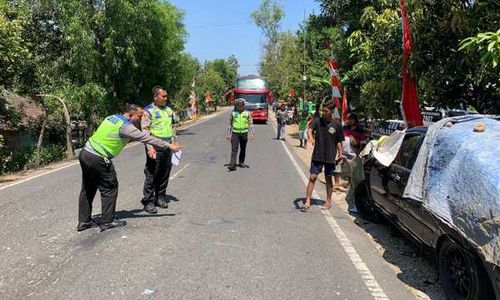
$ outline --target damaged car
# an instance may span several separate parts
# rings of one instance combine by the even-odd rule
[[[379,145],[369,144],[372,148],[364,151],[362,159],[363,175],[361,180],[354,186],[356,207],[363,218],[373,222],[379,221],[383,217],[420,245],[431,252],[435,258],[439,271],[440,280],[449,299],[500,299],[500,117],[483,115],[455,117],[444,119],[428,127],[418,127],[396,132]]]

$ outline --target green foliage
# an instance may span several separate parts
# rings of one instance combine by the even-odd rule
[[[72,117],[86,120],[91,122],[116,111],[126,102],[148,102],[151,97],[150,92],[151,87],[158,84],[165,85],[173,96],[183,85],[177,78],[183,67],[181,63],[185,32],[182,22],[183,14],[168,2],[152,0],[130,0],[88,1],[70,0],[66,1],[48,0],[43,2],[31,1],[8,2],[0,8],[0,54],[5,48],[8,55],[0,55],[12,63],[1,82],[7,87],[29,95],[33,97],[40,93],[49,93],[63,97],[68,103]],[[60,118],[60,110],[56,109],[47,111],[56,118]]]
[[[274,92],[278,98],[286,98],[290,88],[301,89],[301,65],[297,63],[302,60],[300,49],[297,44],[295,36],[289,32],[285,32],[280,34],[277,45],[277,52],[280,58],[275,61],[270,57],[273,54],[267,52],[262,62],[260,71],[262,75],[268,79],[270,89]]]
[[[284,83],[282,77],[301,78],[302,66],[306,66],[307,83],[306,98],[317,101],[328,98],[331,94],[326,60],[332,55],[338,63],[341,82],[348,90],[349,103],[362,114],[378,118],[398,118],[401,93],[402,45],[402,25],[399,1],[377,0],[364,0],[360,1],[342,0],[331,1],[318,0],[323,12],[318,15],[310,15],[299,31],[291,36],[286,43],[295,45],[298,54],[290,55],[287,47],[280,47],[282,40],[278,39],[276,54],[269,51],[269,44],[264,45],[264,54],[261,61],[261,73],[268,77],[273,92],[281,95],[290,88],[301,91],[301,81],[294,80]],[[408,68],[418,81],[420,101],[422,105],[444,108],[475,107],[480,113],[500,113],[500,78],[498,74],[499,48],[500,8],[498,1],[412,0],[406,0],[413,40],[413,51]],[[280,64],[290,61],[293,56],[294,66],[281,71],[281,77],[275,75]],[[305,38],[305,55],[303,50]]]
[[[23,31],[27,24],[28,17],[26,11],[22,9],[17,10],[11,7],[2,1],[0,4],[0,72],[0,85],[13,84],[16,80],[18,74],[22,68],[24,61],[30,58],[28,46],[22,38]]]
[[[19,150],[13,151],[2,144],[2,139],[0,135],[0,160],[2,163],[0,166],[0,175],[21,170],[32,168],[35,166],[35,160],[36,146],[26,146]],[[40,154],[41,165],[46,165],[50,163],[62,160],[66,157],[66,149],[64,145],[58,144],[52,144],[45,147],[43,147]]]
[[[225,88],[234,84],[238,63],[234,56],[209,62],[203,67],[196,59],[183,52],[186,34],[183,22],[183,13],[167,0],[110,0],[86,1],[76,0],[12,1],[0,0],[0,85],[11,91],[29,96],[45,108],[49,117],[49,127],[60,127],[64,120],[60,103],[55,99],[38,95],[49,94],[62,98],[67,105],[72,120],[85,121],[93,129],[105,116],[120,111],[125,103],[147,104],[152,101],[151,88],[156,85],[165,86],[174,107],[183,110],[187,104],[187,98],[192,89],[191,85],[193,77],[199,82],[194,89],[200,94],[208,90],[217,97]],[[28,155],[20,154],[11,163],[22,165],[29,163]],[[33,134],[37,134],[41,127],[37,122],[26,127]],[[15,121],[14,110],[10,109],[4,113]],[[17,165],[8,168],[18,169]]]
[[[250,17],[255,23],[262,31],[268,40],[269,43],[273,45],[277,43],[280,33],[280,23],[283,18],[285,14],[282,6],[272,0],[263,0],[260,6],[258,9],[251,13]]]
[[[496,68],[500,60],[500,30],[494,32],[490,32],[480,33],[473,37],[470,37],[462,41],[459,50],[469,50],[469,51],[473,49],[480,52],[481,56],[481,60],[482,64],[486,67],[491,67]]]

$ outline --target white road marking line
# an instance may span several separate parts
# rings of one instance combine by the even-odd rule
[[[169,179],[170,180],[177,178],[179,174],[189,166],[192,164],[189,163],[187,164],[182,168],[171,176]]]
[[[31,177],[26,178],[4,186],[0,187],[0,191],[1,190],[20,184],[31,180],[57,171],[73,166],[79,164],[79,161],[75,161],[75,162],[70,163],[67,165],[39,174],[36,175]]]
[[[8,188],[37,178],[42,176],[47,175],[60,170],[79,164],[79,161],[74,161],[76,162],[72,162],[67,165],[35,175],[31,177],[26,178],[0,187],[0,191]],[[196,125],[202,124],[207,121],[224,112],[226,111],[224,110],[220,112],[209,116],[198,122],[196,122],[180,129],[178,130],[184,130],[192,127]],[[142,145],[142,143],[135,142],[126,146],[124,149],[127,149],[138,145]]]
[[[358,272],[361,276],[364,283],[372,296],[377,300],[388,300],[388,297],[380,286],[367,266],[359,255],[346,235],[332,215],[330,211],[326,210],[321,210],[327,222],[339,241],[341,245]],[[297,171],[303,180],[304,183],[307,187],[308,178],[299,165],[287,147],[285,143],[281,143]],[[319,196],[315,190],[313,193],[313,197],[319,199]],[[277,127],[273,125],[274,130],[277,132]]]

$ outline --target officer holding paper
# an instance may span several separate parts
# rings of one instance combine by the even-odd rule
[[[152,214],[158,213],[157,206],[163,208],[168,208],[168,201],[166,195],[166,191],[172,166],[172,152],[168,149],[160,148],[146,144],[146,153],[145,178],[142,203],[146,212]],[[156,86],[152,88],[153,99],[153,103],[145,107],[146,112],[142,119],[141,126],[142,130],[149,132],[151,135],[169,143],[173,143],[174,132],[173,127],[173,111],[168,105],[167,98],[168,94],[165,88],[160,86]]]

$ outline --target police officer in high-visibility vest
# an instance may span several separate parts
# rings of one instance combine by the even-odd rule
[[[134,124],[138,125],[144,112],[142,108],[135,105],[129,105],[127,111],[123,114],[119,114],[108,116],[101,124],[96,131],[89,139],[80,153],[79,158],[83,176],[83,180],[81,192],[79,198],[79,209],[77,231],[81,231],[98,226],[91,218],[92,210],[92,203],[98,189],[101,192],[102,214],[100,226],[101,231],[111,228],[125,226],[127,221],[114,219],[118,189],[118,183],[116,174],[112,159],[118,156],[129,140],[133,140],[163,148],[167,148],[174,152],[178,151],[181,147],[151,136],[149,133],[140,131]]]
[[[231,141],[231,159],[228,168],[230,172],[236,170],[236,157],[238,152],[238,148],[240,148],[239,161],[238,167],[244,168],[248,167],[245,163],[246,147],[248,139],[248,134],[250,131],[250,139],[254,139],[255,135],[251,113],[245,110],[245,100],[239,97],[235,102],[236,108],[231,115],[229,123],[230,127],[228,128],[227,137],[228,141]]]
[[[158,211],[156,206],[163,208],[168,208],[168,200],[166,196],[166,191],[172,166],[171,158],[172,154],[170,150],[152,146],[146,144],[146,151],[147,153],[145,171],[145,178],[142,203],[146,212],[155,215]],[[173,122],[173,110],[168,106],[167,99],[168,95],[166,89],[160,86],[156,86],[152,88],[153,98],[153,103],[145,107],[146,113],[142,119],[141,126],[143,131],[148,131],[154,136],[170,143],[174,137]]]

